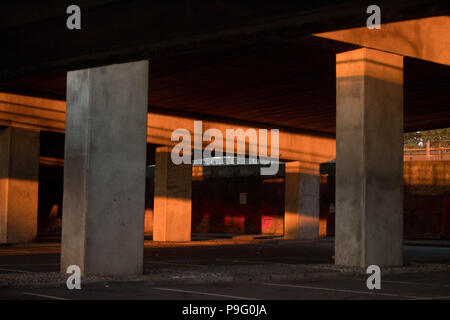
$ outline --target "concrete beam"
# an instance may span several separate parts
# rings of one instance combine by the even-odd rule
[[[154,241],[191,241],[192,182],[192,166],[188,164],[175,165],[171,160],[171,147],[161,147],[156,149],[155,166],[155,176],[153,238]]]
[[[296,162],[287,162],[285,165],[285,200],[284,239],[317,239],[319,236],[319,222],[320,188],[320,163],[315,164]]]
[[[334,31],[315,34],[315,36],[340,41],[402,55],[429,61],[446,65],[450,65],[450,16],[439,16],[384,24],[381,25],[381,29],[370,29],[363,27]]]
[[[67,98],[68,104],[65,151],[61,272],[65,273],[68,265],[78,265],[84,275],[126,275],[141,274],[143,270],[145,184],[146,156],[146,141],[148,82],[148,61],[135,62],[69,72],[67,78]]]
[[[309,163],[326,162],[335,158],[335,138],[309,134],[292,132],[284,130],[280,130],[279,135],[279,155],[280,159],[296,160]],[[148,142],[172,146],[178,143],[170,140],[171,135],[174,130],[181,128],[186,129],[190,132],[192,137],[194,136],[194,119],[185,117],[149,113]],[[226,129],[237,129],[241,128],[245,131],[252,128],[258,132],[259,128],[246,125],[232,124],[215,121],[202,121],[203,131],[213,128],[217,129],[221,132],[223,137],[226,137]],[[257,149],[264,146],[254,145],[247,142],[246,154],[251,147]],[[268,137],[267,149],[270,155],[271,144],[270,141],[270,133],[268,133]],[[204,148],[208,143],[203,145]]]
[[[51,99],[39,98],[21,95],[0,92],[0,125],[16,127],[34,130],[41,130],[64,133],[65,129],[66,111],[66,105],[65,101]]]
[[[339,54],[336,58],[337,96],[337,148],[336,171],[336,227],[335,250],[336,264],[366,267],[372,264],[383,266],[402,266],[403,230],[403,57],[385,52],[364,48]]]
[[[25,130],[20,128],[14,128],[10,127],[0,129],[0,243],[20,243],[29,242],[35,240],[37,233],[38,203],[38,187],[40,143],[40,136],[39,132]]]
[[[13,94],[0,93],[0,125],[3,125],[65,133],[65,102],[56,100],[30,97]],[[288,131],[280,129],[279,136],[279,146],[280,158],[284,159],[311,163],[324,162],[335,159],[336,151],[335,139],[331,137]],[[173,146],[177,143],[170,140],[173,131],[180,128],[187,129],[194,137],[194,121],[199,119],[170,115],[165,115],[151,112],[148,113],[147,142],[159,145]],[[203,121],[203,132],[211,128],[219,129],[225,138],[225,129],[237,129],[241,127],[244,131],[252,127],[247,125],[231,124],[218,121]],[[266,149],[270,151],[270,142]]]

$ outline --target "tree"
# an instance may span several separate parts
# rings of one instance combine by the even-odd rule
[[[404,134],[404,144],[406,148],[411,148],[424,147],[427,140],[434,141],[442,141],[440,146],[445,147],[450,147],[450,128],[443,128],[445,129],[440,129],[424,131],[418,131]],[[444,142],[443,140],[448,140]]]

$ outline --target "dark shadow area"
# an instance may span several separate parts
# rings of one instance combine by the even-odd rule
[[[446,172],[441,169],[446,168],[445,162],[439,161],[413,161],[411,162],[405,162],[405,168],[404,173],[406,181],[404,187],[404,201],[403,205],[404,211],[404,223],[403,225],[404,239],[450,239],[450,186],[444,183],[444,177]],[[326,235],[330,236],[334,236],[335,214],[334,210],[335,196],[335,176],[336,164],[330,162],[321,166],[321,233],[326,228]],[[425,165],[433,166],[433,170],[426,170],[419,172],[418,169]],[[407,183],[410,178],[412,183]],[[422,184],[426,182],[431,184]]]

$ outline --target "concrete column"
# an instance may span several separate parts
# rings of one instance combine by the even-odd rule
[[[126,275],[141,274],[143,270],[144,218],[145,194],[146,147],[148,95],[148,61],[135,62],[69,72],[67,76],[67,108],[65,153],[62,244],[61,272],[65,273],[68,265],[79,265],[83,275]]]
[[[0,243],[18,243],[29,242],[35,240],[37,233],[38,203],[38,178],[39,174],[40,140],[39,132],[30,131],[19,128],[8,127],[0,129]]]
[[[161,147],[156,149],[155,166],[155,181],[154,212],[153,241],[191,241],[191,217],[192,179],[192,166],[188,164],[175,165],[171,160],[171,147]]]
[[[403,57],[385,52],[364,48],[339,54],[336,58],[337,90],[337,117],[336,140],[337,145],[336,176],[336,216],[335,263],[339,265],[359,266],[364,267],[373,264],[381,266],[402,266],[403,216]]]
[[[320,164],[316,163],[290,162],[285,163],[285,200],[284,239],[317,239],[319,236],[319,216],[320,172]]]

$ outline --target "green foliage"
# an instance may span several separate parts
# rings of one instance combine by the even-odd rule
[[[443,128],[445,129],[440,129],[407,133],[404,136],[404,142],[405,148],[411,148],[424,147],[426,142],[426,141],[430,140],[433,145],[437,145],[439,140],[442,147],[450,147],[450,128]],[[448,141],[442,141],[446,139]]]

